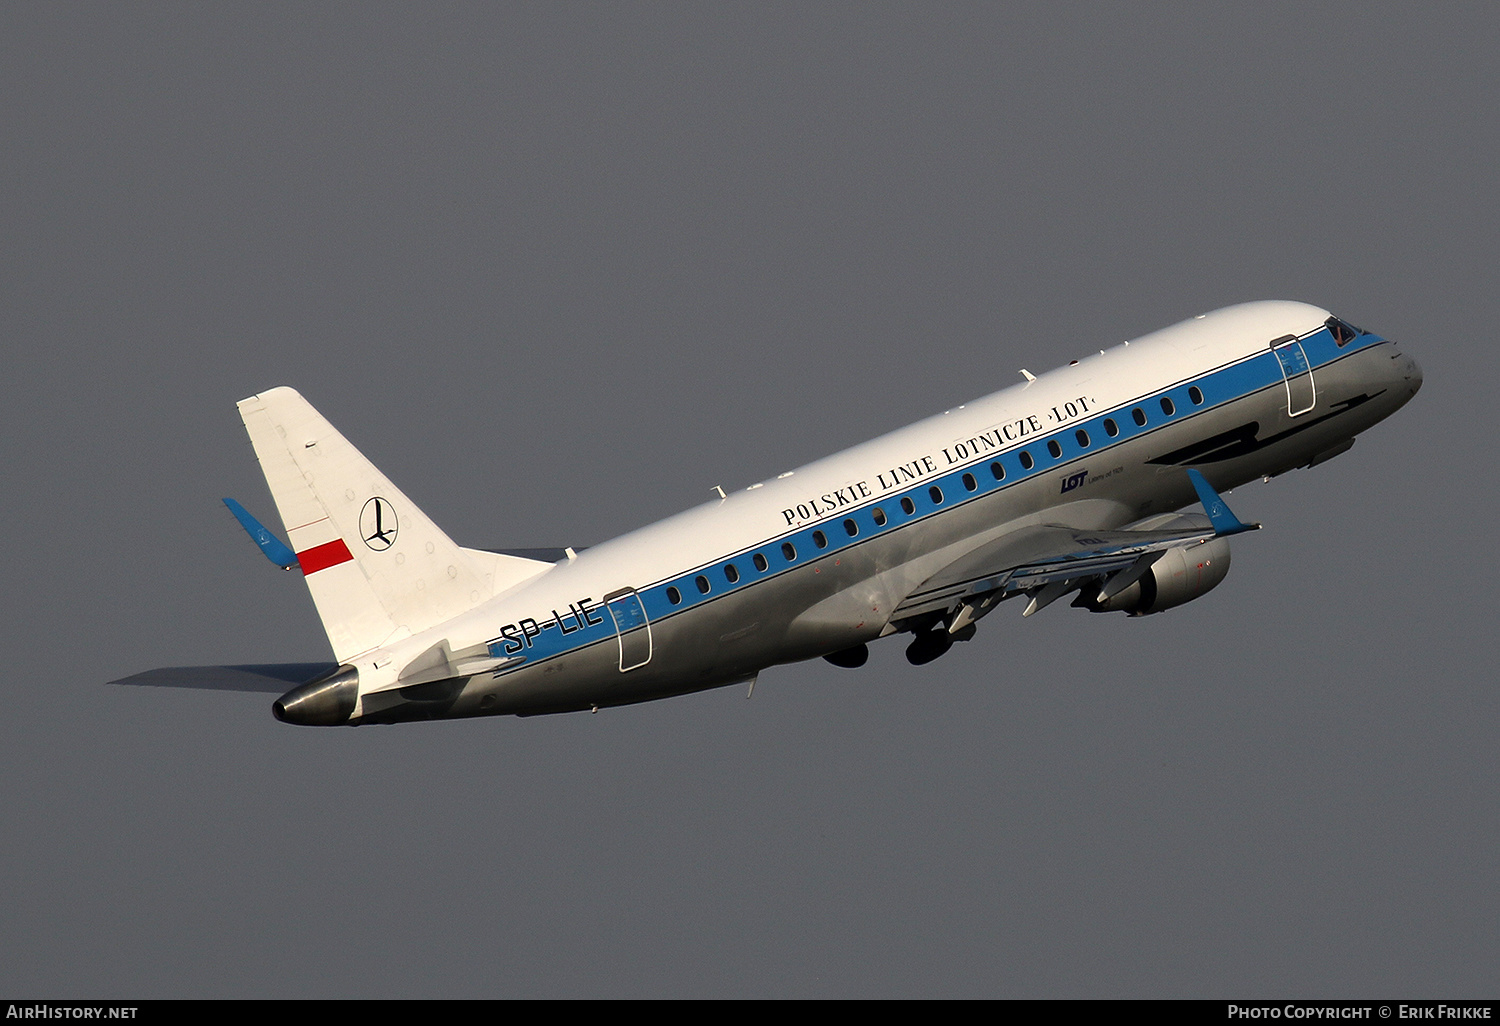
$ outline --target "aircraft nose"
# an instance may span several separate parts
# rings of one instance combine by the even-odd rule
[[[1423,374],[1421,368],[1412,357],[1403,354],[1405,362],[1405,378],[1410,390],[1411,395],[1415,395],[1423,383]]]

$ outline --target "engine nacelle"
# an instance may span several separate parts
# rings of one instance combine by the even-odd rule
[[[1134,616],[1156,613],[1191,601],[1213,589],[1225,578],[1230,566],[1230,550],[1227,538],[1217,537],[1201,543],[1170,549],[1136,582],[1107,600],[1098,601],[1096,589],[1085,590],[1074,604],[1095,612],[1122,611]],[[1156,529],[1196,526],[1199,520],[1207,527],[1207,518],[1192,514],[1183,514],[1164,519],[1163,523],[1149,525]]]

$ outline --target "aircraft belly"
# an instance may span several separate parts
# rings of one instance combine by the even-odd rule
[[[771,656],[785,636],[799,584],[790,574],[651,623],[652,653],[649,662],[621,672],[617,642],[612,638],[503,674],[496,679],[472,679],[462,702],[456,703],[448,715],[533,714],[623,705],[746,681],[775,660]]]

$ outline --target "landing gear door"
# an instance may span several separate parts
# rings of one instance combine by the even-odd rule
[[[1310,411],[1314,408],[1316,400],[1315,386],[1309,362],[1301,344],[1294,336],[1286,336],[1271,343],[1271,347],[1279,362],[1287,391],[1289,416],[1295,417]]]
[[[604,601],[616,627],[620,657],[619,668],[622,673],[647,665],[652,657],[652,638],[650,625],[639,595],[633,588],[625,588],[604,596]]]

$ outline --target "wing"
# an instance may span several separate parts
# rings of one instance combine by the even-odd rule
[[[927,579],[897,606],[892,621],[971,604],[962,622],[970,622],[989,610],[997,600],[1022,592],[1033,594],[1027,616],[1085,580],[1106,578],[1100,594],[1103,599],[1118,593],[1140,578],[1166,551],[1260,528],[1260,524],[1242,524],[1198,470],[1187,471],[1207,515],[1180,515],[1170,529],[1155,530],[1084,531],[1059,524],[1024,527],[971,551]],[[985,595],[982,610],[971,601]],[[956,620],[952,630],[963,625]]]

